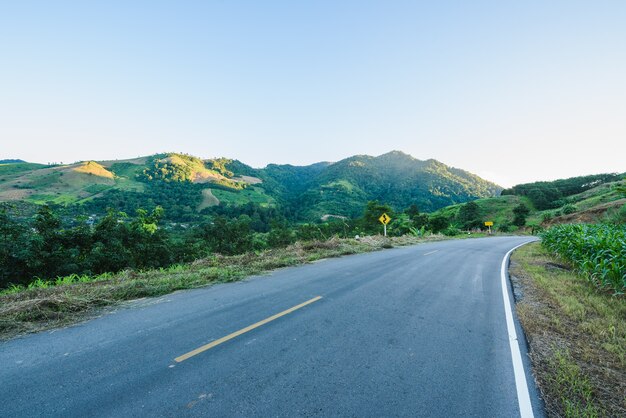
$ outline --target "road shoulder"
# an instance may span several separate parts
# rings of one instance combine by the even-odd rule
[[[510,271],[515,294],[517,313],[528,341],[533,370],[546,405],[548,416],[626,416],[626,325],[623,320],[626,315],[626,300],[597,290],[584,279],[571,271],[570,267],[549,256],[539,243],[533,243],[516,250],[512,257]]]

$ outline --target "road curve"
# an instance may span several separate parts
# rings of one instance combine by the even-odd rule
[[[132,306],[70,328],[32,335],[0,344],[0,417],[238,416],[447,417],[520,417],[519,376],[515,376],[501,282],[501,264],[508,250],[531,239],[527,237],[499,237],[445,241],[333,259],[279,271],[240,282],[175,293],[161,298],[136,302]],[[521,356],[534,416],[544,416],[531,376],[520,326],[516,324]]]

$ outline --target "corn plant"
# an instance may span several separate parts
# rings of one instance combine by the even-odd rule
[[[546,249],[571,263],[577,271],[586,277],[600,288],[612,290],[616,294],[624,294],[626,290],[626,226],[622,225],[606,224],[593,225],[589,224],[570,224],[555,226],[542,233],[542,244]]]

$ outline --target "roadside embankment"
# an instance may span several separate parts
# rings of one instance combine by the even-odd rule
[[[545,402],[548,415],[552,417],[611,417],[626,416],[626,298],[622,295],[614,295],[611,291],[599,289],[591,282],[575,273],[570,265],[553,257],[538,243],[532,243],[517,250],[512,254],[510,272],[516,292],[518,314],[530,346],[529,350],[535,376]]]

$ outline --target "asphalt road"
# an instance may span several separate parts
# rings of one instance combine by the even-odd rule
[[[438,242],[322,261],[306,266],[286,269],[240,282],[172,294],[161,298],[137,302],[132,306],[70,328],[23,337],[0,345],[0,417],[89,417],[272,416],[413,417],[520,417],[519,393],[528,393],[535,416],[543,416],[527,360],[523,335],[517,326],[523,367],[516,376],[511,348],[519,345],[507,327],[501,279],[502,260],[510,249],[530,239],[520,236]],[[530,389],[520,384],[525,376]]]

